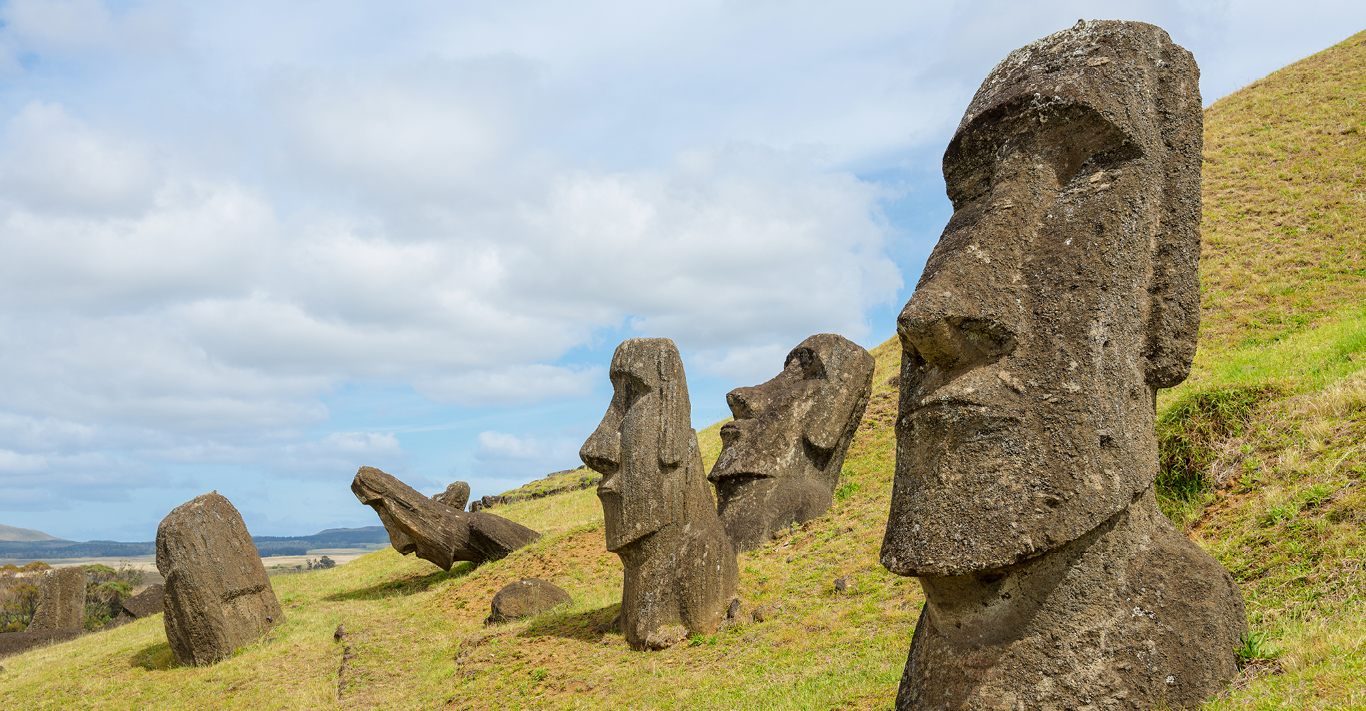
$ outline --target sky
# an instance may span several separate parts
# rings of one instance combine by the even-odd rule
[[[0,3],[0,522],[66,538],[147,541],[172,507],[213,489],[231,499],[255,535],[305,535],[327,528],[379,524],[348,490],[359,465],[378,466],[427,494],[464,479],[480,497],[580,463],[576,454],[611,399],[606,365],[625,337],[671,337],[682,352],[697,429],[726,417],[725,392],[775,376],[787,351],[811,334],[834,331],[870,348],[887,339],[950,212],[940,172],[941,153],[979,82],[1011,50],[1084,19],[1135,19],[1160,25],[1197,57],[1205,104],[1366,28],[1366,2],[1143,2],[1116,3],[1018,0],[536,2],[102,2],[98,0],[17,0]]]

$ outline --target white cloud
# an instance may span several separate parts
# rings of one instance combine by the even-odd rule
[[[767,381],[782,371],[785,357],[801,340],[795,340],[790,345],[774,344],[750,347],[702,350],[690,355],[690,360],[700,372],[727,378],[736,382],[752,385]]]
[[[477,437],[478,447],[475,453],[475,466],[472,472],[482,480],[494,480],[510,483],[513,487],[556,471],[571,469],[580,465],[578,453],[583,441],[563,437],[543,438],[530,435],[520,435],[489,430],[478,433]]]
[[[145,463],[132,459],[100,452],[87,452],[69,455],[51,454],[29,454],[0,449],[0,510],[24,511],[62,509],[77,501],[128,501],[133,490],[162,485],[166,479]]]
[[[483,459],[531,459],[539,457],[543,454],[540,444],[532,437],[519,437],[515,435],[490,430],[478,433],[478,450],[476,456]]]
[[[130,141],[96,130],[69,115],[62,105],[32,101],[10,120],[5,131],[5,148],[0,154],[0,190],[34,208],[51,212],[132,212],[145,206],[158,182],[158,170],[145,151]]]
[[[514,403],[581,395],[592,392],[594,385],[604,379],[604,368],[574,368],[532,364],[476,371],[450,376],[428,376],[415,379],[414,386],[419,393],[434,400],[470,406],[494,403]]]
[[[393,434],[366,432],[334,432],[319,440],[286,445],[277,453],[269,450],[261,453],[270,458],[269,468],[283,477],[326,480],[347,485],[360,466],[374,466],[393,474],[405,474],[405,455],[399,441]],[[421,486],[429,483],[425,478],[408,476],[409,486]]]

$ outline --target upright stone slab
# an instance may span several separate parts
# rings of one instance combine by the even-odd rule
[[[721,428],[722,449],[708,479],[716,484],[719,512],[728,535],[739,551],[751,550],[771,538],[774,531],[818,517],[830,507],[846,453],[864,413],[871,391],[875,360],[865,349],[836,334],[817,334],[806,339],[788,354],[782,372],[764,384],[732,390],[726,399],[735,419]]]
[[[358,500],[374,509],[389,534],[392,547],[403,555],[414,554],[448,571],[457,561],[481,562],[500,559],[541,537],[536,531],[496,515],[480,512],[463,512],[424,496],[394,477],[376,468],[360,467],[350,487]]]
[[[39,601],[32,620],[27,629],[33,631],[64,629],[83,629],[85,624],[85,607],[87,580],[84,570],[78,566],[60,568],[46,572],[41,579]]]
[[[615,394],[601,423],[579,452],[585,464],[603,475],[596,489],[604,510],[606,547],[619,556],[625,568],[620,625],[632,649],[646,650],[651,632],[682,624],[691,635],[715,633],[738,581],[736,553],[721,522],[705,476],[695,434],[690,425],[690,404],[682,362],[672,341],[660,338],[628,339],[616,349],[609,372]]]
[[[163,605],[166,636],[177,662],[183,665],[207,665],[231,656],[235,649],[248,644],[285,620],[257,550],[239,513],[227,499],[215,492],[198,497],[174,509],[159,525],[156,540],[156,561],[158,570],[165,579]]]
[[[918,577],[927,599],[913,638],[897,701],[897,709],[1146,708],[1197,706],[1237,673],[1234,650],[1246,628],[1242,598],[1231,578],[1212,557],[1179,533],[1157,509],[1153,486],[1157,468],[1154,403],[1157,391],[1185,379],[1195,351],[1199,317],[1198,277],[1202,116],[1196,62],[1162,30],[1141,22],[1084,22],[1015,51],[995,68],[977,92],[945,153],[944,174],[955,211],[897,323],[902,348],[896,470],[881,563],[894,573]]]

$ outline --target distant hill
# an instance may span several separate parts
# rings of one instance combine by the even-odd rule
[[[134,557],[155,554],[155,542],[138,542],[92,541],[80,542],[56,539],[36,531],[5,527],[0,532],[16,531],[46,537],[21,539],[0,537],[0,558],[46,560],[100,557]],[[328,548],[353,548],[389,544],[388,534],[381,525],[358,528],[328,529],[312,535],[290,537],[252,536],[261,556],[305,555],[309,550]]]
[[[37,530],[26,529],[0,524],[0,541],[14,541],[18,542],[43,541],[58,541],[63,540]]]

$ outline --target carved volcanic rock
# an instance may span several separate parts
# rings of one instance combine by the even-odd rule
[[[902,348],[896,470],[881,563],[894,573],[919,577],[927,598],[898,696],[897,709],[1078,708],[1138,709],[1199,704],[1236,673],[1233,649],[1246,627],[1241,596],[1229,575],[1208,554],[1181,536],[1157,511],[1152,486],[1158,468],[1154,406],[1157,390],[1180,383],[1189,372],[1199,326],[1198,276],[1202,115],[1196,62],[1161,29],[1141,22],[1084,22],[1019,49],[998,64],[976,94],[944,156],[944,174],[955,211],[897,323]]]
[[[163,612],[164,600],[164,586],[160,584],[153,584],[138,594],[122,601],[123,613],[135,619],[140,619]]]
[[[258,553],[239,513],[227,499],[215,492],[198,497],[174,509],[159,525],[156,540],[156,566],[164,578],[164,624],[168,642],[178,663],[185,665],[206,665],[231,656],[234,650],[251,642],[285,620]]]
[[[461,481],[457,481],[452,483],[441,493],[433,495],[431,498],[436,501],[458,511],[463,510],[469,500],[470,492],[470,487],[468,483]]]
[[[607,550],[617,553],[624,565],[624,578],[620,627],[632,649],[645,650],[652,633],[681,623],[691,635],[715,633],[738,581],[736,553],[719,518],[704,472],[695,434],[690,425],[690,405],[682,363],[672,341],[660,338],[637,338],[625,341],[615,351],[609,374],[614,387],[613,399],[601,423],[579,452],[585,464],[603,475],[597,491],[604,510]]]
[[[552,583],[536,578],[527,578],[511,583],[499,590],[492,599],[490,616],[486,620],[486,624],[528,617],[572,601],[571,596],[565,591]]]
[[[496,515],[479,512],[471,513],[459,511],[422,495],[393,476],[373,467],[361,467],[351,483],[351,490],[361,502],[373,508],[389,533],[392,547],[404,555],[412,553],[448,571],[456,561],[481,562],[500,559],[541,537],[536,531]]]
[[[783,371],[765,384],[733,390],[726,398],[735,420],[721,427],[722,449],[708,478],[716,485],[720,515],[731,540],[740,551],[751,550],[771,538],[774,531],[818,517],[830,507],[847,450],[864,414],[872,387],[875,359],[863,348],[836,334],[817,334],[806,339],[788,354]]]
[[[54,569],[44,574],[40,582],[40,598],[32,620],[27,629],[33,631],[79,628],[83,630],[85,623],[85,610],[87,579],[83,569],[77,566]]]

